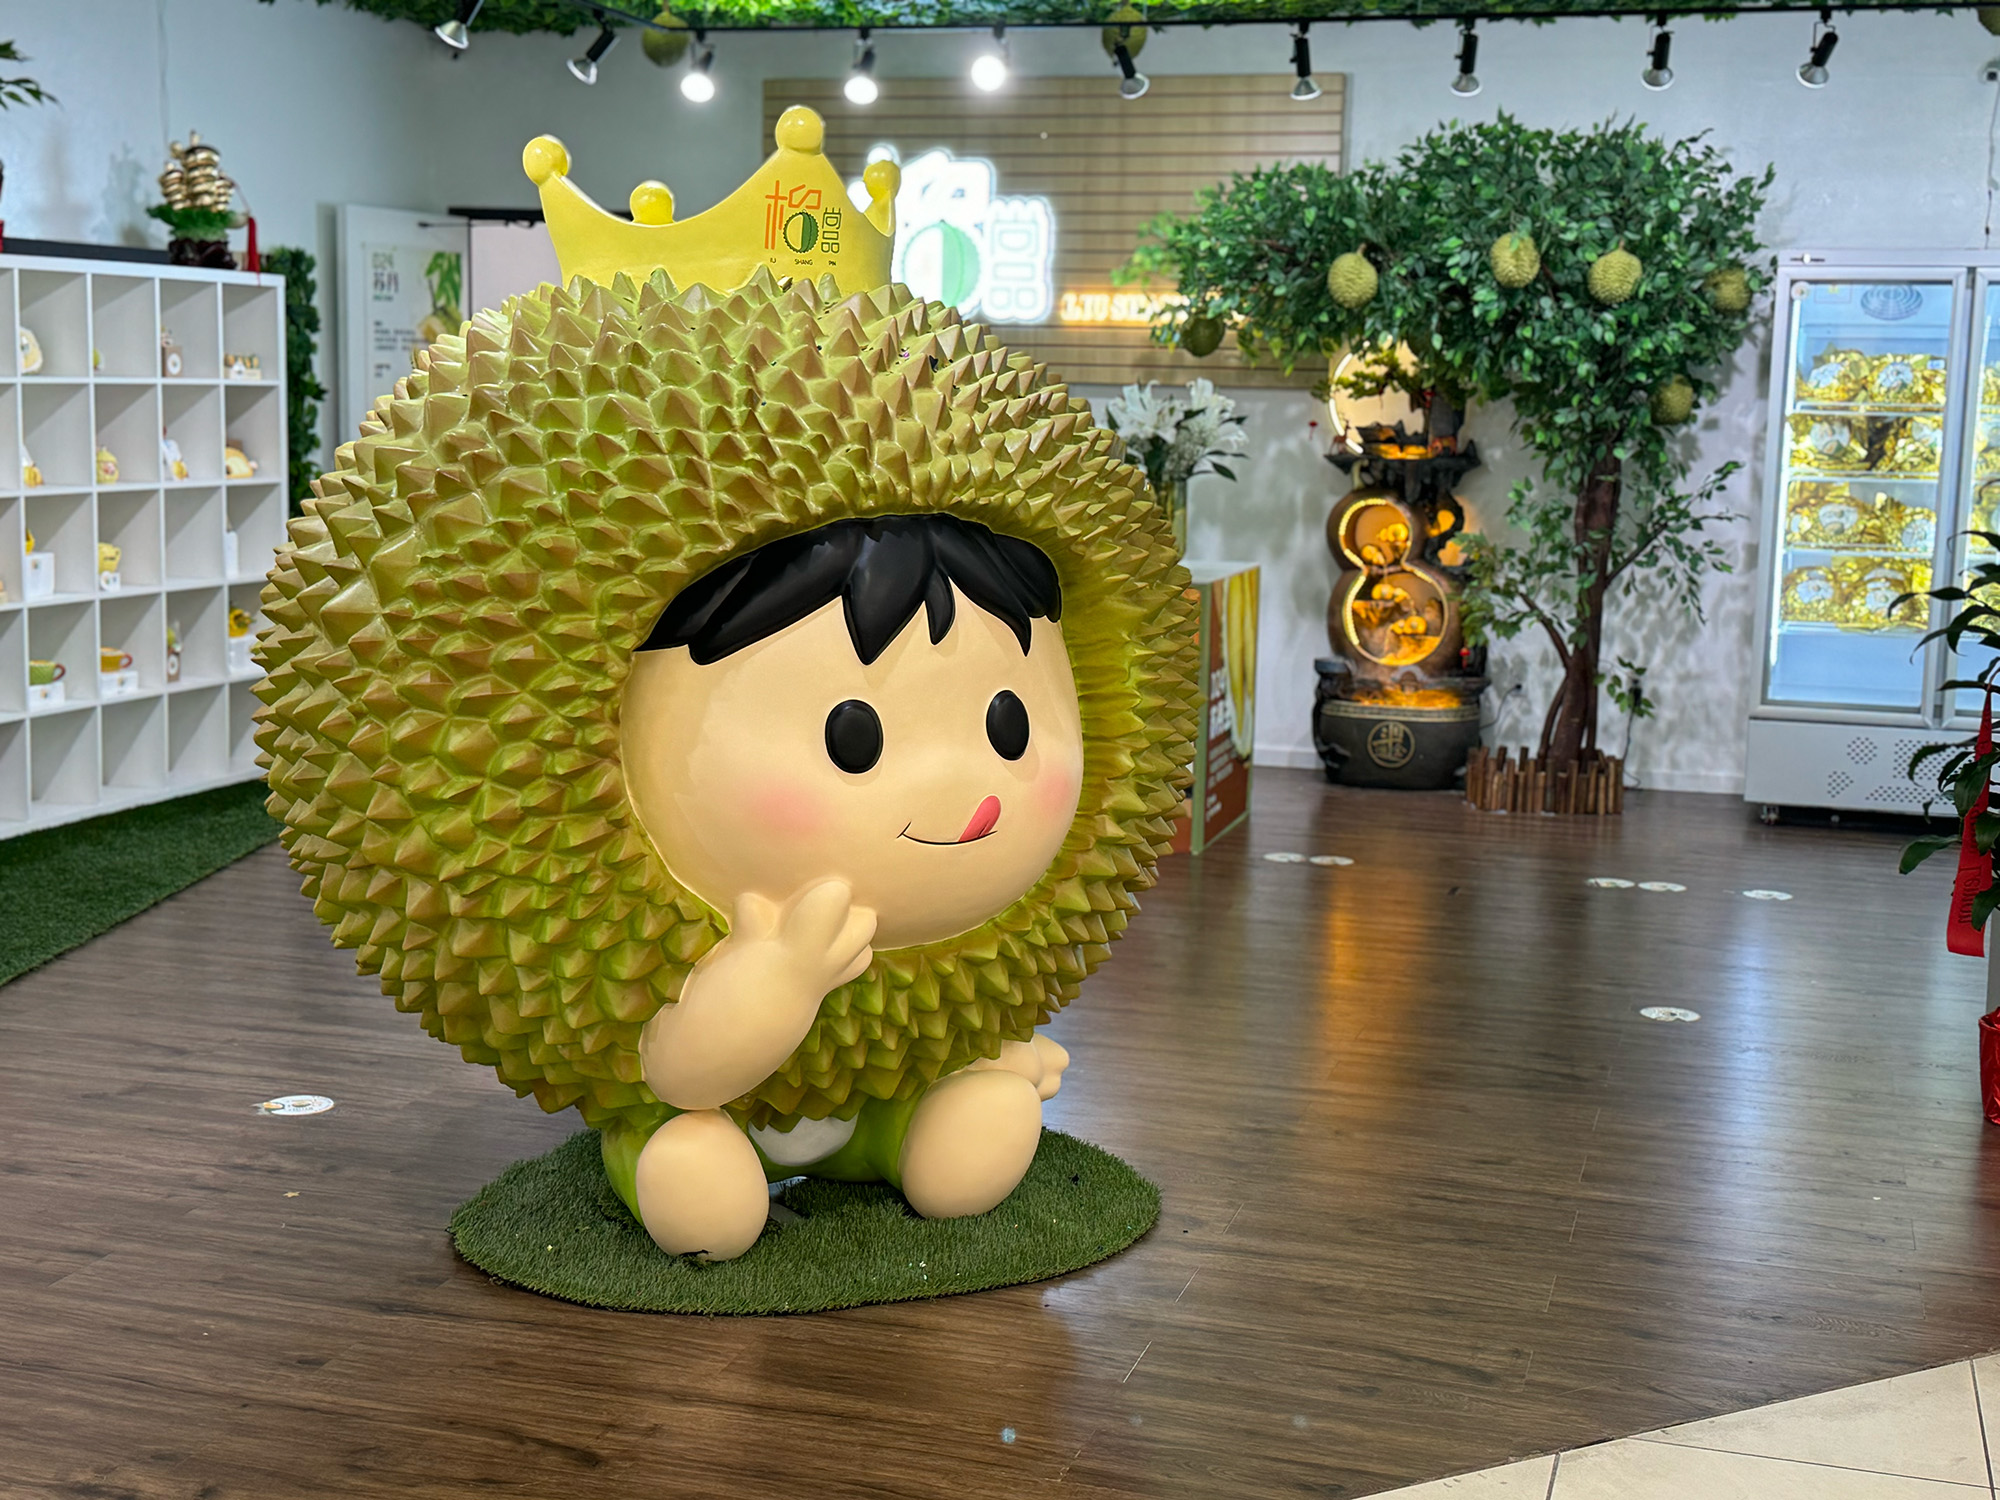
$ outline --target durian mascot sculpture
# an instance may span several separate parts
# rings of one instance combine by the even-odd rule
[[[978,1215],[1004,1200],[1028,1169],[1067,1056],[1036,1029],[1073,998],[1152,880],[1187,780],[1194,724],[1193,616],[1166,524],[1112,439],[1047,371],[889,281],[895,167],[869,167],[870,208],[858,211],[822,154],[820,118],[793,108],[758,176],[710,212],[676,224],[664,186],[636,189],[630,224],[602,212],[569,182],[562,146],[543,136],[525,151],[569,284],[515,299],[434,344],[317,484],[266,589],[258,736],[286,846],[318,913],[400,1008],[549,1111],[573,1106],[598,1130],[609,1181],[663,1250],[725,1260],[750,1248],[767,1220],[767,1181],[801,1174],[894,1184],[924,1216]]]

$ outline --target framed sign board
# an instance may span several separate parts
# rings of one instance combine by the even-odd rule
[[[826,122],[826,156],[856,183],[871,155],[892,151],[902,167],[895,274],[922,295],[950,303],[1074,382],[1115,384],[1156,379],[1184,382],[1199,373],[1229,387],[1303,387],[1325,376],[1316,366],[1288,375],[1243,363],[1232,342],[1202,361],[1149,341],[1148,324],[1158,291],[1115,286],[1111,274],[1137,247],[1141,226],[1162,212],[1189,212],[1197,190],[1261,165],[1303,161],[1343,167],[1345,77],[1319,73],[1323,95],[1307,104],[1289,98],[1289,75],[1157,76],[1142,102],[1121,100],[1112,77],[1015,78],[996,95],[975,95],[960,78],[888,81],[877,104],[862,109],[846,102],[838,80],[765,81],[765,141],[783,109],[796,102],[816,109]]]

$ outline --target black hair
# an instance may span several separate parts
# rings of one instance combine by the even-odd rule
[[[695,664],[711,664],[804,619],[835,599],[842,599],[849,636],[863,665],[875,661],[923,606],[927,611],[930,639],[936,645],[948,632],[955,616],[954,584],[975,604],[1010,627],[1025,654],[1030,650],[1032,619],[1060,620],[1062,591],[1053,563],[1037,546],[952,515],[936,513],[841,520],[764,545],[703,575],[674,596],[640,650],[687,646]]]

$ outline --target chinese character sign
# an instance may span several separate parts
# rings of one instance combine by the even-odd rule
[[[891,274],[921,297],[951,305],[963,315],[993,322],[1032,323],[1046,321],[1055,306],[1052,273],[1055,227],[1052,210],[1046,198],[997,194],[997,174],[991,162],[977,158],[958,158],[944,148],[933,148],[904,164],[896,205],[897,235]],[[851,198],[862,206],[868,199],[859,178],[848,185]],[[870,155],[894,154],[893,148],[877,147]]]

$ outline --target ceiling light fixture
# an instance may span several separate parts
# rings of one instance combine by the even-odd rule
[[[688,70],[680,80],[680,91],[685,99],[698,104],[710,102],[714,97],[717,89],[711,74],[715,48],[704,43],[704,32],[696,29],[688,57]]]
[[[456,16],[434,27],[434,36],[458,52],[469,48],[469,27],[480,11],[484,0],[459,0]]]
[[[1120,97],[1129,101],[1142,97],[1150,87],[1150,79],[1138,70],[1125,40],[1121,38],[1114,45],[1114,60],[1122,76],[1119,88]]]
[[[1321,97],[1322,91],[1313,78],[1309,43],[1306,35],[1309,23],[1301,22],[1295,28],[1292,45],[1292,61],[1297,80],[1290,91],[1290,99],[1301,103],[1314,101]]]
[[[594,85],[597,80],[599,62],[617,42],[617,35],[608,25],[600,23],[600,32],[583,55],[569,59],[566,66],[572,75],[585,85]]]
[[[1656,33],[1651,44],[1649,66],[1642,72],[1641,81],[1648,90],[1660,91],[1669,87],[1675,79],[1670,64],[1672,33],[1667,27],[1666,18],[1663,14],[1656,21]]]
[[[1461,41],[1457,57],[1458,74],[1449,86],[1455,94],[1467,98],[1477,95],[1483,87],[1475,72],[1478,52],[1478,41],[1474,28],[1475,22],[1469,18],[1462,24]]]
[[[1832,13],[1830,9],[1822,9],[1814,30],[1814,36],[1808,60],[1797,69],[1798,80],[1806,87],[1816,89],[1824,87],[1829,80],[1828,62],[1837,46],[1839,38],[1832,25]]]
[[[976,56],[970,67],[970,81],[982,92],[995,92],[1005,85],[1010,75],[1009,50],[1006,42],[1004,24],[993,27],[993,43]]]
[[[849,102],[858,106],[872,105],[879,98],[879,88],[873,76],[875,53],[869,40],[870,28],[864,27],[859,29],[855,46],[856,53],[852,68],[844,86],[844,94]]]

